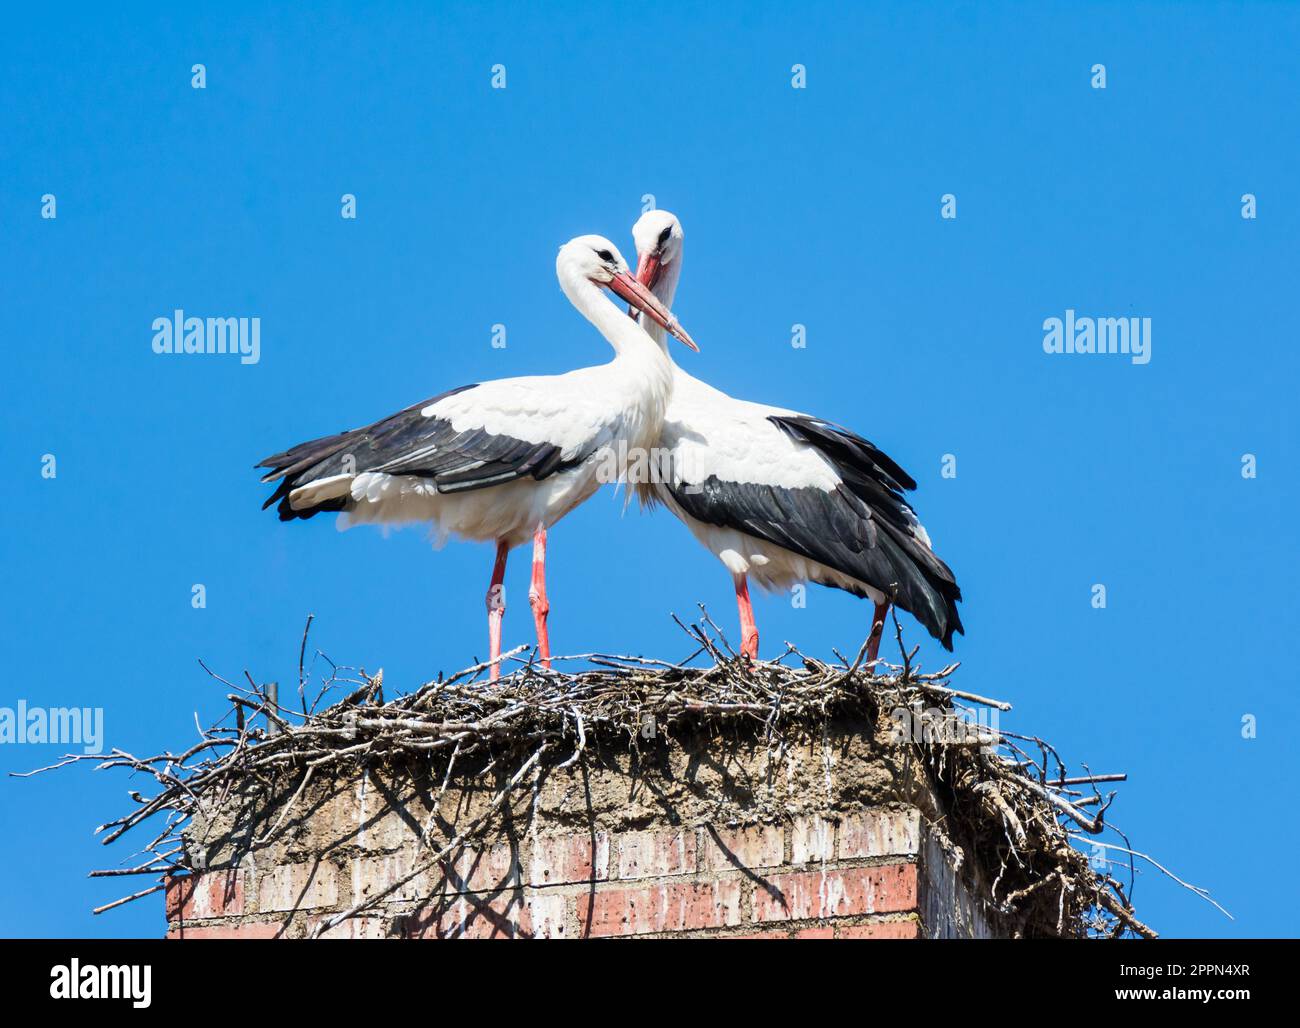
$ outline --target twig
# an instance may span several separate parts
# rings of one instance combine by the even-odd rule
[[[74,754],[18,778],[83,763],[145,777],[153,790],[131,790],[131,809],[98,828],[106,844],[149,821],[151,840],[127,866],[91,873],[97,877],[166,873],[185,860],[185,831],[251,788],[277,798],[266,828],[250,838],[256,848],[270,843],[318,783],[382,764],[399,767],[422,761],[438,787],[420,838],[425,853],[453,779],[483,783],[499,772],[506,780],[485,811],[467,826],[448,825],[449,841],[410,875],[325,922],[323,931],[379,902],[460,847],[484,837],[494,818],[530,774],[573,768],[595,746],[635,746],[648,716],[664,734],[748,731],[769,750],[768,769],[779,766],[791,747],[821,736],[834,718],[886,717],[892,708],[939,710],[946,716],[963,716],[962,701],[1010,711],[1012,704],[952,687],[956,663],[922,674],[893,614],[901,666],[866,660],[865,643],[854,660],[829,663],[787,644],[777,661],[753,663],[733,652],[703,606],[699,623],[677,623],[692,642],[690,656],[677,663],[633,655],[588,653],[552,658],[553,669],[545,672],[522,644],[497,658],[424,683],[411,694],[384,700],[381,674],[336,664],[318,650],[309,667],[305,654],[313,617],[307,617],[299,651],[299,710],[284,709],[250,676],[239,685],[200,665],[223,689],[230,708],[183,752],[138,757],[117,748],[106,754]],[[992,896],[1006,895],[1000,907],[1025,933],[1151,934],[1133,912],[1132,899],[1105,869],[1092,869],[1070,824],[1092,836],[1109,829],[1124,839],[1131,874],[1135,852],[1105,816],[1116,794],[1100,795],[1098,783],[1126,781],[1126,775],[1071,774],[1056,748],[1041,739],[1001,730],[969,738],[923,737],[905,743],[944,798],[945,829],[958,843],[955,853],[987,852],[996,875]],[[316,703],[305,704],[315,664],[325,664]],[[480,678],[486,670],[507,660],[512,666],[495,684]],[[97,909],[107,910],[159,890],[161,884]],[[318,710],[325,695],[343,697]]]

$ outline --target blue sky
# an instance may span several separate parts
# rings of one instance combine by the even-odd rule
[[[644,193],[683,218],[688,246],[676,310],[704,351],[676,357],[732,394],[809,411],[859,429],[918,478],[917,508],[964,589],[961,687],[1013,701],[1002,727],[1043,736],[1096,771],[1130,773],[1111,815],[1138,847],[1216,895],[1236,921],[1148,870],[1135,892],[1141,915],[1168,936],[1294,935],[1300,908],[1292,878],[1278,869],[1300,841],[1278,802],[1295,786],[1296,452],[1294,305],[1300,136],[1294,131],[1300,11],[1281,4],[893,4],[476,6],[438,12],[426,5],[138,7],[10,8],[0,46],[0,332],[8,357],[0,411],[6,483],[1,704],[104,707],[106,744],[139,752],[185,747],[221,697],[196,660],[226,675],[292,681],[304,618],[316,614],[313,643],[336,661],[385,670],[388,689],[407,689],[483,655],[490,546],[461,544],[433,553],[420,530],[336,532],[327,517],[285,526],[263,511],[254,462],[282,446],[371,420],[452,386],[494,377],[555,372],[608,359],[604,342],[570,310],[553,277],[555,247],[583,231],[610,235],[627,254]],[[704,602],[726,627],[736,621],[729,578],[674,520],[629,509],[606,490],[551,532],[549,577],[555,650],[685,655],[671,617]],[[84,872],[131,855],[98,846],[92,828],[120,811],[134,782],[85,770],[0,783],[0,934],[158,936],[165,928],[156,898],[92,919],[89,909],[126,891]],[[815,587],[804,610],[780,594],[755,601],[766,656],[788,639],[814,654],[857,650],[870,607]],[[195,314],[261,317],[261,362],[154,355],[150,323],[178,307]],[[1152,318],[1152,359],[1044,354],[1042,322],[1065,313]],[[507,646],[531,640],[524,553],[508,569]],[[3,745],[0,772],[48,764],[61,746]],[[341,194],[357,196],[357,219],[340,218]],[[489,88],[495,63],[507,66],[507,89]],[[791,348],[792,324],[807,325],[807,348]],[[207,89],[190,88],[194,63],[207,66]],[[957,197],[956,220],[939,217],[943,194]],[[45,193],[57,196],[57,219],[40,217]],[[1241,217],[1243,193],[1257,196],[1257,218]],[[507,348],[490,346],[495,323],[508,326]],[[791,88],[793,64],[806,65],[807,88]],[[1244,453],[1257,455],[1257,478],[1242,478]],[[193,584],[206,586],[207,608],[191,607]],[[942,654],[927,638],[921,659],[936,667]],[[42,478],[42,455],[56,456],[57,478]],[[1106,89],[1090,86],[1095,63],[1106,65]]]

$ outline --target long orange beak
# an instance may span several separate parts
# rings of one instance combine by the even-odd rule
[[[627,272],[621,272],[606,284],[610,290],[627,302],[631,307],[644,313],[677,339],[694,351],[699,352],[698,346],[669,310],[639,281]]]

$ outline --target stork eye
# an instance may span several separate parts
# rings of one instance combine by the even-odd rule
[[[659,246],[667,242],[671,234],[671,226],[667,226],[662,231],[658,239]]]
[[[612,262],[614,259],[612,253],[606,249],[595,251],[598,257],[607,262]]]

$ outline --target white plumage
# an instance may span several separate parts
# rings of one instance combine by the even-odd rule
[[[736,399],[690,375],[674,364],[672,393],[658,444],[666,455],[667,479],[641,485],[639,494],[649,504],[663,503],[735,578],[744,651],[756,658],[758,639],[746,586],[749,578],[768,589],[786,589],[798,582],[813,581],[873,599],[880,622],[891,599],[912,612],[947,646],[961,626],[954,604],[961,595],[947,567],[934,554],[929,537],[900,493],[916,484],[877,448],[844,429],[792,410]],[[638,253],[638,278],[670,307],[680,278],[683,235],[678,219],[664,210],[644,214],[632,230]],[[873,623],[872,659],[879,639],[879,624]],[[662,344],[662,333],[646,328]]]
[[[260,463],[271,469],[263,481],[280,481],[267,506],[278,501],[281,520],[304,519],[322,511],[340,511],[340,527],[363,523],[429,523],[441,540],[450,535],[497,543],[497,562],[488,596],[490,657],[497,658],[503,598],[500,586],[508,550],[532,538],[535,544],[533,585],[530,592],[543,660],[549,657],[544,576],[546,530],[599,488],[603,474],[624,472],[629,449],[648,448],[659,433],[672,388],[672,366],[664,349],[602,293],[606,287],[645,313],[651,322],[695,347],[674,317],[632,277],[616,246],[600,236],[582,236],[561,247],[556,263],[557,276],[567,297],[610,343],[616,354],[611,362],[558,375],[504,379],[452,390],[365,427],[304,443]]]
[[[670,370],[661,350],[652,358],[638,345],[621,351],[609,364],[576,370],[562,375],[496,380],[438,400],[420,410],[423,417],[445,420],[458,435],[480,430],[490,435],[557,447],[562,461],[575,465],[539,481],[529,477],[466,492],[439,493],[435,480],[376,470],[357,475],[350,483],[351,508],[341,515],[341,528],[363,523],[430,523],[441,541],[452,535],[469,540],[506,541],[510,549],[531,539],[539,523],[548,528],[600,488],[599,472],[608,466],[606,453],[615,453],[621,440],[631,447],[649,447],[661,425],[671,388]],[[411,460],[422,461],[429,454],[414,450]],[[624,322],[628,319],[606,302]]]

